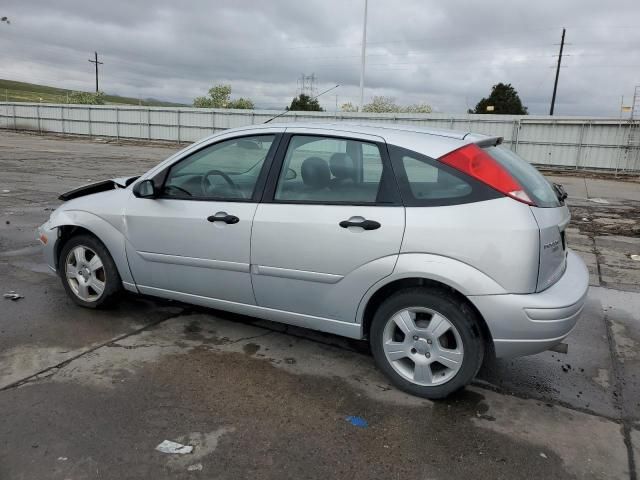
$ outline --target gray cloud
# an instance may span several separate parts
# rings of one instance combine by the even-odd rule
[[[153,97],[188,103],[215,83],[231,83],[236,95],[252,97],[260,107],[283,108],[296,93],[296,79],[302,73],[316,73],[319,91],[339,82],[343,86],[320,100],[326,109],[333,110],[337,94],[339,103],[358,101],[361,28],[363,2],[274,0],[267,2],[229,0],[95,2],[76,0],[7,0],[0,11],[12,19],[12,24],[0,27],[0,57],[2,77],[69,88],[92,90],[93,80],[92,66],[86,61],[95,49],[104,61],[100,84],[106,92],[141,97]],[[370,0],[365,98],[389,94],[402,103],[427,102],[442,112],[462,112],[471,107],[499,81],[513,83],[532,114],[547,114],[549,105],[561,26],[567,27],[566,67],[562,69],[556,111],[560,115],[619,115],[620,95],[626,95],[628,104],[635,84],[640,82],[640,30],[633,24],[640,16],[640,2],[629,0],[606,2],[590,0],[519,2],[488,0],[481,2],[464,1]]]

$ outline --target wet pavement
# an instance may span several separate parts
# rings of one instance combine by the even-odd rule
[[[473,386],[445,401],[432,402],[412,397],[392,388],[374,365],[365,345],[330,335],[162,300],[129,296],[114,310],[96,312],[75,307],[67,298],[57,278],[46,270],[33,233],[58,203],[56,195],[88,181],[140,173],[177,150],[175,145],[120,144],[0,132],[0,294],[13,289],[25,297],[17,301],[0,300],[0,479],[169,478],[533,478],[635,478],[640,449],[640,264],[630,256],[640,254],[638,184],[589,179],[582,190],[574,176],[553,178],[567,185],[574,219],[567,240],[590,264],[592,286],[582,320],[567,341],[570,349],[566,355],[553,352],[485,365]],[[189,455],[167,455],[154,450],[165,439],[196,446]],[[346,420],[350,415],[364,418],[366,429]]]

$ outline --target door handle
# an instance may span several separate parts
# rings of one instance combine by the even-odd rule
[[[380,228],[381,224],[379,222],[371,220],[366,220],[361,221],[356,221],[344,220],[339,223],[340,227],[344,228],[353,227],[360,227],[366,230],[374,230]]]
[[[227,224],[235,224],[239,222],[239,218],[233,215],[227,214],[224,212],[220,212],[206,218],[210,222],[223,222]]]

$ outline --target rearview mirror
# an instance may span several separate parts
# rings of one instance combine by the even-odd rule
[[[153,180],[149,179],[146,179],[134,185],[133,190],[134,195],[139,198],[154,198],[158,195]]]

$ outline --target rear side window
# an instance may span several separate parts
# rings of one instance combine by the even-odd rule
[[[404,203],[408,206],[439,206],[461,204],[501,197],[499,193],[483,184],[431,158],[413,151],[395,146],[389,146],[393,167],[397,177]]]
[[[552,186],[537,169],[512,151],[504,147],[491,147],[483,149],[504,168],[518,181],[525,191],[538,207],[559,207],[560,203]]]
[[[274,198],[275,202],[341,204],[385,204],[396,203],[392,173],[390,167],[385,163],[378,145],[357,140],[332,137],[298,135],[294,135],[289,142],[283,165],[277,185]]]

